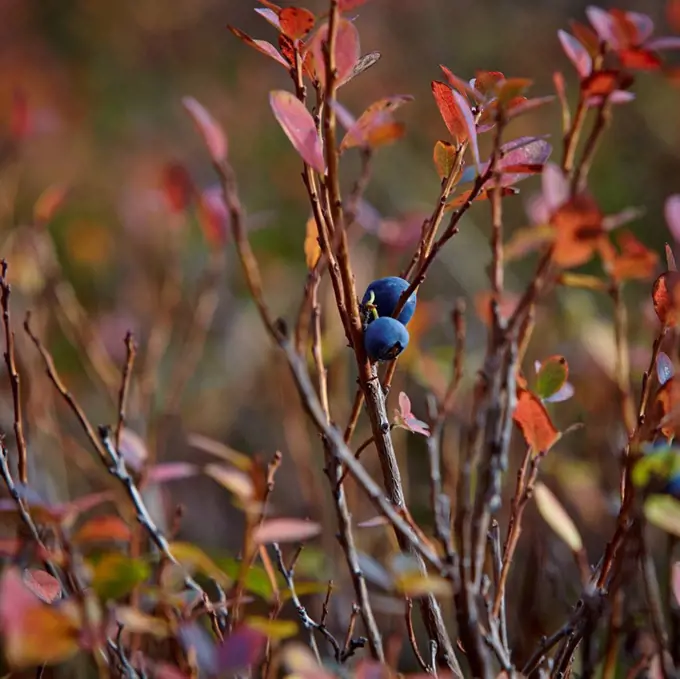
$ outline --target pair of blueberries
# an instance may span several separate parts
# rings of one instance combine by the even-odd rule
[[[367,354],[372,362],[392,360],[404,350],[409,342],[409,335],[406,326],[414,314],[416,306],[416,293],[411,293],[396,319],[392,317],[401,296],[409,286],[409,282],[402,278],[393,276],[375,280],[368,287],[361,302],[364,324],[364,343]]]

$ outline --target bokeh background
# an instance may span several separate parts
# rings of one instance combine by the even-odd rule
[[[49,501],[62,501],[111,484],[45,378],[36,353],[19,326],[26,309],[33,309],[33,324],[53,352],[58,368],[95,423],[114,423],[118,372],[125,356],[124,335],[130,329],[140,346],[128,419],[137,453],[153,461],[210,461],[210,456],[189,446],[186,435],[196,432],[267,460],[279,449],[284,457],[273,499],[276,512],[322,520],[329,527],[313,565],[314,574],[343,580],[320,445],[305,421],[285,368],[273,352],[248,297],[221,218],[213,213],[212,230],[195,204],[177,211],[168,199],[169,167],[184,166],[200,190],[213,190],[216,181],[200,139],[181,105],[182,97],[193,96],[211,111],[226,130],[254,245],[265,275],[267,300],[278,315],[292,319],[298,308],[306,271],[303,245],[308,212],[298,158],[269,111],[268,91],[291,86],[283,68],[235,39],[226,24],[275,42],[274,29],[253,12],[254,0],[117,0],[0,0],[0,123],[5,140],[0,171],[0,254],[8,259],[34,481]],[[378,152],[366,198],[385,221],[373,222],[404,237],[393,242],[364,230],[355,233],[353,251],[359,291],[376,276],[397,274],[410,256],[409,234],[433,208],[440,186],[432,161],[432,145],[447,134],[430,93],[430,80],[440,78],[440,62],[465,79],[481,68],[533,79],[532,96],[552,94],[552,72],[564,71],[573,101],[575,77],[555,35],[571,18],[583,21],[586,3],[572,0],[372,0],[357,11],[363,52],[381,51],[380,62],[342,90],[342,103],[356,115],[377,98],[398,93],[416,97],[396,115],[408,125],[405,139]],[[613,376],[614,346],[611,300],[583,291],[559,291],[541,309],[526,364],[559,352],[569,359],[576,397],[551,411],[560,429],[578,421],[586,426],[565,439],[544,463],[544,479],[564,502],[582,531],[594,561],[612,524],[618,481],[616,456],[624,439]],[[617,109],[591,173],[591,189],[605,212],[643,206],[645,214],[631,226],[636,236],[661,255],[669,234],[662,215],[665,198],[680,189],[680,89],[654,72],[635,79],[636,102]],[[489,214],[483,203],[472,209],[422,287],[412,345],[402,358],[389,409],[402,389],[410,395],[416,415],[425,416],[425,392],[444,388],[450,372],[452,333],[448,314],[459,296],[468,303],[468,386],[480,359],[485,329],[475,311],[475,299],[487,286]],[[513,612],[538,588],[545,603],[523,607],[525,643],[554,628],[578,591],[578,578],[569,553],[531,510],[510,585]],[[228,494],[208,478],[186,478],[146,490],[159,521],[182,503],[181,537],[223,554],[239,550],[242,521]],[[326,290],[324,324],[334,420],[344,425],[351,405],[355,375]],[[430,526],[425,445],[421,438],[399,430],[395,436],[414,516]],[[636,385],[647,362],[655,325],[647,283],[627,285],[632,370]],[[551,105],[511,123],[507,137],[549,134],[559,161],[560,134],[558,106]],[[520,183],[521,194],[506,201],[508,232],[526,225],[525,201],[541,187],[537,177]],[[46,188],[68,186],[66,198],[46,224],[35,224],[35,203]],[[648,12],[661,35],[672,33],[661,0],[629,1],[624,8]],[[359,531],[360,549],[381,558],[390,544],[381,528]],[[534,258],[509,266],[507,288],[518,293],[531,274]],[[457,460],[457,422],[452,423],[445,453],[454,472]],[[348,614],[351,592],[343,587],[334,610],[339,622]],[[352,491],[353,513],[358,520],[370,519],[374,512]],[[347,186],[358,169],[358,158],[350,152],[342,169]],[[11,401],[5,397],[0,415],[2,430],[11,432]],[[399,630],[403,620],[385,604],[385,628]],[[355,442],[365,441],[369,427],[362,417]],[[367,467],[378,474],[370,448],[364,455]],[[308,0],[309,9],[323,11],[324,2]]]

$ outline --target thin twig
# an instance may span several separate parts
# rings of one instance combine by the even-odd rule
[[[131,332],[127,332],[125,339],[126,355],[118,401],[118,417],[115,430],[115,438],[114,438],[116,450],[120,453],[121,445],[121,438],[126,418],[126,410],[132,375],[133,367],[136,355],[136,345]]]
[[[14,340],[15,336],[11,326],[11,321],[9,303],[11,288],[7,280],[7,273],[8,265],[4,258],[0,263],[0,287],[1,291],[0,296],[5,334],[5,349],[4,356],[8,371],[13,400],[14,418],[14,430],[17,448],[17,464],[19,480],[24,485],[28,483],[27,445],[24,435],[21,396],[21,386],[20,377],[16,365]]]

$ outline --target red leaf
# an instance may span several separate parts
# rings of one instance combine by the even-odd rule
[[[189,97],[185,97],[182,101],[185,108],[193,120],[196,127],[201,135],[213,161],[219,163],[225,160],[227,155],[227,140],[223,130],[203,106],[193,98]]]
[[[248,45],[276,61],[287,69],[289,69],[290,65],[271,43],[263,40],[258,40],[254,39],[239,29],[229,25],[227,27],[235,36]]]
[[[471,84],[481,93],[486,97],[488,94],[494,94],[497,86],[501,81],[505,80],[504,73],[497,71],[477,71],[476,75]]]
[[[354,68],[360,58],[360,44],[358,31],[353,23],[341,17],[338,23],[334,56],[338,82],[341,85],[352,77]],[[326,23],[321,26],[310,40],[308,49],[311,56],[312,69],[320,85],[325,86],[326,68],[324,50],[324,44],[327,40],[328,30],[328,24]]]
[[[22,89],[15,89],[12,96],[9,127],[11,136],[15,141],[19,141],[28,137],[31,132],[31,119],[27,96]]]
[[[632,48],[618,51],[617,55],[623,67],[635,70],[652,71],[657,70],[661,67],[662,62],[659,56],[650,50],[639,48]]]
[[[652,293],[652,298],[655,312],[661,323],[670,327],[676,326],[680,317],[679,313],[680,309],[680,273],[673,271],[669,271],[660,275],[653,284]]]
[[[668,197],[665,203],[664,209],[664,213],[667,226],[673,238],[676,242],[680,242],[680,194],[675,194]]]
[[[555,227],[556,235],[553,257],[555,263],[564,268],[571,268],[585,263],[592,258],[598,246],[602,242],[605,233],[602,227],[602,214],[593,200],[583,196],[577,196],[559,208],[552,216],[550,222]]]
[[[391,113],[404,104],[413,100],[412,95],[398,95],[381,99],[367,108],[347,132],[340,146],[340,151],[357,146],[374,148],[379,145],[389,142],[403,134],[403,126],[398,126],[391,118]],[[391,137],[390,134],[397,135]]]
[[[467,127],[462,113],[459,109],[453,95],[454,91],[450,86],[438,81],[433,81],[431,85],[434,98],[446,126],[449,132],[456,142],[462,142],[468,137]]]
[[[586,77],[592,72],[592,59],[586,48],[572,35],[562,30],[558,30],[558,37],[565,53],[574,66],[581,79]]]
[[[298,40],[304,38],[313,28],[315,21],[315,17],[313,13],[306,9],[297,7],[285,7],[279,14],[279,19],[281,31],[286,35],[293,40]]]
[[[183,165],[176,163],[169,163],[164,166],[162,173],[162,184],[165,196],[169,204],[171,211],[177,213],[184,211],[190,205],[194,190],[194,186],[190,176],[187,170]]]
[[[224,201],[224,196],[221,187],[217,186],[205,189],[200,195],[198,205],[198,218],[205,238],[209,245],[216,247],[222,247],[226,242],[228,237],[230,225],[230,218],[228,209]]]
[[[440,64],[440,68],[451,86],[462,94],[466,94],[470,96],[479,103],[484,102],[484,95],[467,82],[456,76],[445,66]]]
[[[365,4],[368,0],[339,0],[338,5],[339,11],[343,12],[344,11],[349,11]]]
[[[325,166],[320,139],[315,126],[314,120],[302,102],[291,93],[283,90],[279,90],[270,92],[270,105],[277,120],[298,153],[307,164],[321,174],[325,173]]]
[[[536,452],[545,452],[549,450],[559,437],[559,433],[555,428],[545,407],[537,397],[527,390],[521,389],[518,394],[517,406],[512,418],[521,430],[527,444]]]
[[[589,76],[583,80],[581,85],[584,96],[589,97],[601,97],[611,95],[615,90],[625,89],[632,84],[632,77],[622,75],[619,71],[613,70],[603,70]]]
[[[253,539],[256,544],[268,544],[274,542],[298,542],[305,541],[318,535],[321,531],[321,526],[317,523],[300,519],[290,518],[276,518],[272,519],[267,519],[257,526],[253,533]]]
[[[573,33],[576,38],[586,49],[592,57],[593,56],[597,55],[599,51],[600,41],[596,33],[592,29],[585,25],[575,21],[570,21],[570,26]]]

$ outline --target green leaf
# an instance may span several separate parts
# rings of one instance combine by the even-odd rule
[[[118,553],[109,553],[96,560],[92,565],[92,587],[102,601],[121,599],[128,594],[139,584],[143,582],[149,577],[151,569],[145,561],[134,559]]]
[[[670,496],[658,495],[652,495],[646,501],[643,508],[644,514],[649,523],[666,532],[676,536],[680,538],[680,502]]]
[[[265,634],[268,638],[277,640],[289,638],[296,635],[298,631],[298,626],[296,622],[291,620],[273,620],[258,616],[250,616],[245,619],[245,624],[250,628]]]
[[[549,398],[559,391],[567,381],[568,375],[568,365],[564,356],[558,355],[547,358],[541,365],[538,372],[535,391],[541,399],[545,399]]]
[[[273,592],[269,578],[264,568],[254,563],[246,574],[244,585],[247,592],[258,596],[267,601],[271,600],[273,596]],[[231,578],[235,580],[239,575],[241,566],[241,562],[234,558],[230,557],[216,559],[218,566]],[[285,586],[285,580],[277,573],[277,581],[282,590]]]
[[[655,448],[646,453],[635,465],[632,472],[632,479],[635,486],[640,487],[646,487],[654,477],[665,480],[675,475],[680,472],[680,451],[677,447],[671,446],[666,446],[659,448]]]
[[[231,586],[232,582],[231,578],[211,559],[199,548],[192,544],[184,542],[173,542],[170,546],[170,552],[186,569],[192,572],[198,572],[214,580],[223,587],[227,588]]]

